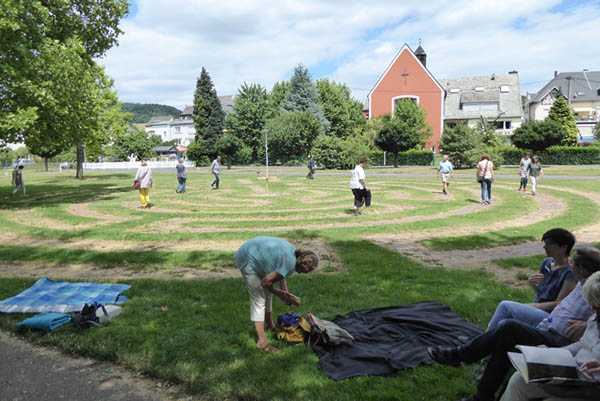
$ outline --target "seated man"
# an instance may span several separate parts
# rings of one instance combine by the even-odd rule
[[[542,240],[544,249],[548,257],[542,262],[539,272],[529,276],[529,282],[536,292],[534,304],[526,304],[510,301],[502,301],[498,306],[488,325],[487,331],[494,330],[503,319],[515,319],[534,326],[543,320],[575,287],[577,283],[569,263],[569,255],[575,243],[575,238],[573,234],[565,229],[556,228],[543,233]]]
[[[315,252],[303,250],[297,250],[287,241],[276,237],[259,236],[245,242],[235,254],[235,263],[240,270],[247,287],[250,297],[250,309],[251,319],[255,324],[258,339],[257,347],[265,351],[272,352],[278,350],[269,344],[265,334],[265,319],[267,329],[274,328],[271,311],[272,294],[274,294],[287,304],[299,306],[301,301],[288,291],[286,278],[295,272],[304,273],[309,273],[317,267],[319,260]],[[279,289],[272,287],[275,282],[279,283]]]
[[[599,325],[600,317],[600,272],[596,272],[587,279],[583,287],[583,296],[592,307],[595,313],[588,321],[584,334],[579,341],[566,347],[571,353],[581,367],[582,372],[598,383],[600,389],[600,329]],[[541,399],[551,397],[543,387],[533,383],[527,384],[519,372],[515,372],[511,378],[505,391],[500,401],[527,401],[533,399]],[[574,401],[575,397],[555,399],[565,401]],[[564,389],[570,393],[577,390],[576,388]],[[599,389],[595,389],[595,394],[598,394]],[[583,392],[591,390],[582,388]]]
[[[594,248],[577,248],[573,260],[573,271],[579,282],[573,291],[559,303],[549,315],[535,327],[514,319],[506,319],[493,330],[486,332],[463,346],[450,348],[442,347],[428,347],[428,353],[433,360],[439,363],[451,365],[457,365],[463,362],[472,363],[491,355],[491,357],[485,368],[483,375],[477,387],[477,393],[473,396],[463,399],[463,401],[494,401],[496,393],[501,386],[511,365],[507,355],[507,351],[513,351],[516,345],[545,345],[555,347],[559,347],[567,345],[578,340],[585,330],[586,322],[592,314],[592,309],[583,297],[582,286],[587,278],[592,274],[600,270],[600,251]]]

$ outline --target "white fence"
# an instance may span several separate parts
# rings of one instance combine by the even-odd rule
[[[85,162],[83,165],[84,170],[126,170],[137,169],[141,165],[140,162],[99,162],[91,163]],[[178,163],[178,161],[174,160],[172,161],[148,161],[148,166],[154,169],[174,169]],[[193,163],[190,161],[184,161],[184,165],[189,168],[193,167]]]

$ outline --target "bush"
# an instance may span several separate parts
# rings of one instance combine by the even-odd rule
[[[535,153],[541,160],[542,164],[548,164],[565,165],[570,164],[575,165],[596,164],[600,164],[600,147],[593,146],[583,147],[557,146],[553,146],[542,152]],[[529,151],[516,148],[504,148],[501,151],[505,164],[510,164],[514,165],[519,164],[521,156]]]
[[[246,145],[242,145],[238,150],[235,155],[234,159],[234,163],[240,165],[248,165],[252,163],[253,150],[252,147]]]
[[[433,161],[433,153],[429,150],[412,149],[405,152],[400,152],[398,155],[398,159],[399,165],[406,166],[422,166],[431,165]]]
[[[333,136],[320,135],[315,141],[312,149],[311,154],[319,166],[322,166],[328,169],[335,169],[340,168],[343,164],[342,157],[343,141],[337,137]]]
[[[292,159],[297,159],[306,157],[315,139],[322,133],[319,121],[311,114],[307,112],[284,112],[266,122],[264,131],[268,138],[269,153],[269,157],[274,162],[277,160],[284,163]]]
[[[539,152],[551,146],[557,145],[561,143],[567,135],[565,129],[558,123],[549,119],[542,121],[531,121],[524,124],[515,130],[511,138],[513,144],[519,148],[528,149]]]
[[[544,153],[539,156],[543,164],[557,164],[561,165],[568,164],[596,164],[600,163],[600,148],[596,147],[580,147],[558,146],[554,146],[547,149]]]
[[[441,146],[443,154],[448,154],[451,161],[457,167],[461,167],[472,166],[473,159],[479,151],[474,150],[481,144],[479,136],[475,130],[465,124],[459,124],[454,127],[446,127],[441,140]]]
[[[531,153],[530,151],[517,148],[512,146],[505,147],[499,148],[499,152],[502,157],[504,161],[504,164],[509,165],[518,165],[522,157],[525,153]]]

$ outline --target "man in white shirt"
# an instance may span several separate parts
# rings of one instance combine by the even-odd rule
[[[354,207],[353,211],[355,215],[362,214],[360,210],[364,203],[365,197],[367,191],[366,182],[366,178],[365,174],[364,169],[367,166],[368,160],[365,156],[359,160],[359,162],[352,171],[350,183],[350,187],[354,196]]]
[[[211,165],[211,172],[214,176],[214,180],[211,184],[211,188],[214,189],[218,189],[220,180],[219,177],[221,165],[220,164],[221,160],[221,156],[217,156],[213,161]]]

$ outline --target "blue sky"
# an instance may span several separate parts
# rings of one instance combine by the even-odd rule
[[[506,73],[511,70],[519,71],[522,92],[539,90],[552,76],[554,71],[600,70],[600,0],[431,0],[427,2],[420,0],[376,0],[372,1],[336,0],[225,1],[215,0],[130,0],[130,14],[120,23],[124,33],[119,40],[120,44],[101,59],[123,101],[162,103],[180,107],[191,103],[196,79],[203,66],[207,68],[220,95],[235,94],[242,82],[256,82],[270,89],[275,82],[288,78],[296,65],[302,63],[308,66],[313,78],[327,78],[345,83],[361,101],[405,42],[415,49],[420,38],[428,56],[428,68],[439,79]]]

